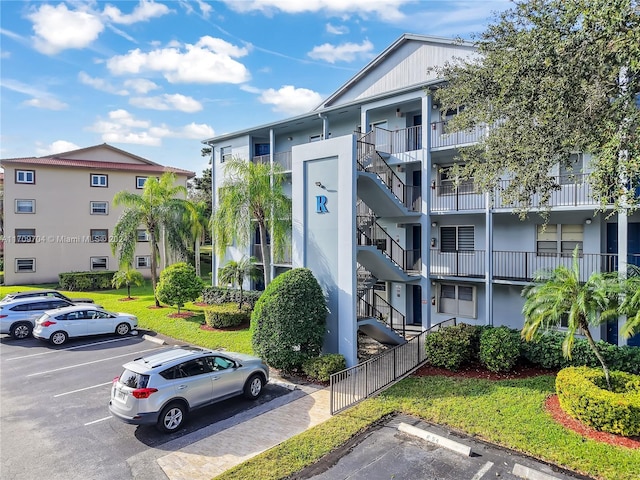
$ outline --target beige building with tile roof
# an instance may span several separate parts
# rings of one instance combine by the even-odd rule
[[[176,184],[186,186],[188,179],[195,176],[194,172],[171,167],[166,167],[106,144],[86,148],[44,157],[1,159],[0,164],[4,170],[4,268],[6,285],[20,285],[58,282],[58,273],[74,271],[118,270],[117,259],[111,254],[110,243],[115,226],[124,208],[113,206],[112,199],[116,193],[123,190],[140,193],[146,179],[151,176],[158,177],[168,171],[176,174]],[[146,239],[146,233],[142,227],[139,233],[140,244],[136,251],[134,265],[147,278],[150,274],[150,253]]]

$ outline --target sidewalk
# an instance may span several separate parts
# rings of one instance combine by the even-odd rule
[[[313,391],[291,402],[271,410],[198,441],[157,459],[158,464],[170,480],[208,480],[254,456],[330,418],[329,405],[329,390],[326,388]]]

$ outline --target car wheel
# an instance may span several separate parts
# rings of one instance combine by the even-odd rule
[[[130,327],[128,323],[122,323],[118,324],[115,330],[115,333],[119,335],[123,336],[129,333],[130,331]]]
[[[262,391],[264,382],[262,376],[258,374],[253,374],[247,381],[244,388],[244,396],[249,399],[253,400],[259,397]]]
[[[54,345],[60,345],[64,344],[67,340],[68,336],[65,332],[61,331],[57,331],[52,334],[50,338],[50,342]]]
[[[19,323],[13,326],[12,326],[10,334],[14,339],[23,339],[31,335],[33,327],[30,323]]]
[[[186,415],[186,411],[184,405],[180,403],[172,403],[164,408],[161,413],[158,420],[157,427],[161,432],[170,433],[177,431],[184,423]]]

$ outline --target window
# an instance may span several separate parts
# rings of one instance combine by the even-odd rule
[[[35,200],[31,199],[15,199],[15,213],[20,214],[26,214],[35,213]]]
[[[108,187],[108,176],[104,174],[91,174],[90,177],[90,185],[93,187]]]
[[[150,268],[151,264],[150,260],[150,256],[136,256],[135,260],[136,262],[136,268]]]
[[[35,170],[15,170],[15,182],[25,184],[35,184]]]
[[[15,229],[15,243],[36,243],[36,232],[35,228],[21,228],[19,229]]]
[[[221,147],[220,152],[221,159],[221,163],[231,160],[232,156],[232,147],[228,146],[226,147]]]
[[[563,256],[572,256],[574,250],[577,246],[579,254],[582,254],[584,233],[584,226],[581,224],[565,225],[547,224],[549,225],[537,225],[537,255],[542,256],[554,256],[559,254]]]
[[[108,230],[106,229],[91,229],[90,232],[90,241],[93,243],[106,243],[108,240]]]
[[[30,272],[36,272],[35,263],[35,258],[17,258],[15,265],[15,273]]]
[[[439,284],[439,296],[437,309],[439,313],[449,314],[471,318],[476,318],[476,287],[467,285],[447,284]]]
[[[147,177],[140,176],[136,176],[136,189],[142,189],[147,179]]]
[[[440,168],[438,176],[440,188],[440,195],[448,195],[457,193],[464,194],[469,194],[474,193],[474,185],[473,178],[468,179],[464,179],[454,176],[452,170],[452,166]]]
[[[572,154],[570,155],[568,164],[561,164],[559,170],[559,183],[562,185],[580,183],[581,175],[583,172],[583,155],[581,154]]]
[[[309,137],[309,141],[311,142],[315,142],[323,140],[322,139],[322,135],[320,134],[316,134],[318,135],[312,135]]]
[[[91,270],[106,270],[108,267],[108,258],[106,257],[90,257],[90,260]]]
[[[258,156],[269,155],[270,153],[270,144],[268,143],[256,143],[254,147],[254,156]]]
[[[136,232],[137,237],[136,238],[137,242],[147,242],[149,241],[149,237],[147,231],[144,229],[137,229]]]
[[[107,215],[108,213],[108,202],[104,201],[94,201],[90,202],[90,213],[93,215]]]
[[[473,251],[475,250],[474,239],[474,226],[449,226],[440,228],[440,252],[450,252]]]

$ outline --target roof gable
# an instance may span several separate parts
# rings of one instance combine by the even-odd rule
[[[157,166],[158,164],[146,159],[104,143],[99,145],[92,146],[76,150],[49,155],[39,158],[53,158],[74,160],[75,159],[89,161],[93,161],[119,163],[128,163],[149,165],[153,165]]]

